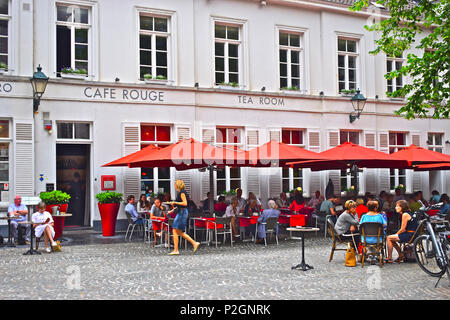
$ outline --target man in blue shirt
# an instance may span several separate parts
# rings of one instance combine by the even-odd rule
[[[126,206],[125,207],[125,211],[129,213],[131,216],[131,218],[136,224],[141,225],[143,224],[143,220],[139,215],[137,211],[135,205],[134,207],[135,198],[133,195],[129,195],[127,199],[128,202]]]
[[[16,195],[14,199],[14,203],[8,206],[8,215],[11,217],[16,217],[16,219],[10,221],[10,226],[11,234],[17,244],[18,241],[18,230],[19,222],[23,221],[27,221],[27,217],[28,211],[27,207],[21,203],[21,196]],[[26,237],[25,235],[26,244],[29,244],[31,233],[30,225],[23,225],[26,229]]]
[[[269,200],[268,205],[269,209],[265,209],[261,215],[258,219],[258,235],[259,239],[255,243],[260,244],[264,243],[264,238],[266,238],[266,226],[261,223],[266,223],[269,218],[278,218],[280,214],[280,210],[277,210],[278,207],[274,200]],[[276,234],[278,234],[278,224],[275,229]]]

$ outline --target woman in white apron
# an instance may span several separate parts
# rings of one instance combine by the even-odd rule
[[[50,213],[45,210],[46,206],[44,202],[40,202],[38,205],[38,211],[32,215],[32,220],[36,238],[40,238],[43,234],[44,236],[45,251],[49,253],[52,251],[48,246],[49,241],[50,241],[52,248],[58,244],[54,240],[55,232],[53,227],[54,221]]]

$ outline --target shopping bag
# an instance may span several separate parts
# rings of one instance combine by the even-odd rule
[[[56,241],[56,245],[54,246],[52,246],[52,251],[55,252],[61,252],[62,250],[61,246],[60,241]]]
[[[356,265],[356,259],[355,250],[351,245],[349,242],[345,258],[345,266],[350,267],[355,267]]]

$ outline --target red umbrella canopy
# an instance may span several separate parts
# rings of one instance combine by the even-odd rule
[[[160,148],[153,145],[150,145],[138,151],[118,159],[104,165],[102,167],[126,166],[135,159],[141,157],[146,156],[156,150],[159,150]]]
[[[301,148],[302,147],[293,146],[275,141],[270,141],[263,145],[252,150],[248,151],[248,156],[249,164],[253,166],[259,167],[274,166],[284,166],[288,162],[302,160],[309,160],[326,159],[318,153]]]
[[[186,139],[163,148],[159,148],[148,152],[143,152],[146,148],[133,154],[133,157],[126,156],[111,163],[118,163],[128,162],[124,164],[131,168],[144,167],[174,167],[180,170],[198,168],[204,167],[210,165],[228,165],[232,166],[241,165],[245,165],[246,151],[237,151],[232,148],[228,149],[215,147],[204,143],[199,142],[193,139]],[[111,166],[109,164],[104,166]]]
[[[444,170],[450,170],[450,163],[434,163],[432,164],[428,164],[418,165],[413,169],[416,171],[425,171]]]
[[[412,144],[408,147],[394,153],[390,155],[393,159],[398,159],[410,161],[413,165],[416,164],[439,163],[443,163],[447,162],[450,163],[450,156],[445,154],[425,149]]]
[[[409,166],[408,162],[402,159],[393,159],[387,154],[379,151],[354,144],[350,142],[345,142],[345,143],[320,153],[321,156],[326,158],[326,160],[293,162],[287,164],[295,167],[310,168],[314,171],[323,170],[345,169],[357,165],[358,167],[375,168],[408,168]]]

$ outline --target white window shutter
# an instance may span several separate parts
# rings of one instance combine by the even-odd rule
[[[258,198],[260,195],[260,187],[259,180],[260,182],[259,175],[259,168],[247,168],[247,192],[253,192]]]
[[[209,193],[210,191],[209,174],[209,170],[204,171],[206,172],[200,172],[201,180],[201,187],[202,185],[201,192],[201,199],[199,200],[203,200],[206,199],[208,191]],[[213,195],[214,197],[214,194]]]
[[[329,177],[332,181],[333,182],[334,190],[335,195],[340,195],[341,190],[340,177],[340,170],[329,170]],[[339,131],[337,130],[329,130],[327,136],[327,143],[328,149],[330,149],[339,145]]]
[[[411,140],[412,144],[413,144],[419,147],[421,146],[420,144],[421,140],[420,137],[420,133],[411,133]]]
[[[140,150],[140,123],[123,123],[123,150],[122,155],[125,156]],[[142,171],[138,168],[124,168],[124,196],[125,198],[130,195],[134,195],[137,199],[140,195],[141,189],[140,183],[141,185],[140,176]]]
[[[215,130],[213,129],[203,129],[202,132],[202,142],[208,144],[214,145],[215,141]]]
[[[315,130],[308,129],[308,144],[309,150],[320,153],[319,152],[321,151],[321,146],[320,135],[321,133],[319,129]],[[320,190],[321,184],[321,174],[320,172],[310,171],[309,176],[310,195],[314,195],[312,194],[316,192],[314,191]]]
[[[269,139],[270,141],[274,141],[281,142],[281,130],[269,130]]]
[[[255,148],[259,146],[259,131],[256,129],[247,129],[246,132],[247,139],[246,140],[247,146],[247,150],[253,148]]]
[[[309,150],[316,152],[320,152],[320,131],[318,130],[308,130],[308,142]]]
[[[177,181],[179,179],[183,180],[184,184],[185,184],[185,189],[191,199],[192,199],[191,186],[192,185],[191,180],[191,171],[189,170],[186,170],[182,171],[176,171],[176,177]],[[180,126],[176,128],[177,140],[178,141],[186,140],[191,138],[191,131],[190,127],[184,126]]]
[[[378,142],[379,140],[378,150],[382,152],[389,153],[389,133],[387,132],[378,132]]]
[[[389,192],[390,190],[390,170],[388,169],[378,169],[378,175],[379,187],[380,191],[384,191]],[[387,132],[378,132],[378,151],[389,153],[389,133]]]
[[[23,196],[34,196],[34,164],[33,125],[32,121],[17,121],[15,124],[15,135],[14,140],[15,144],[14,151],[14,189],[15,194]]]
[[[269,197],[272,198],[279,198],[279,196],[282,191],[282,169],[280,168],[268,168],[265,170],[268,170],[270,175],[269,176]]]
[[[177,127],[176,130],[177,137],[177,141],[181,141],[183,140],[190,139],[191,137],[191,131],[189,127]]]
[[[327,145],[328,143],[328,148],[332,148],[337,146],[340,144],[339,139],[340,141],[339,131],[337,130],[329,130],[328,133],[328,138]]]
[[[365,131],[364,133],[365,147],[373,149],[376,149],[376,132],[369,131]]]

